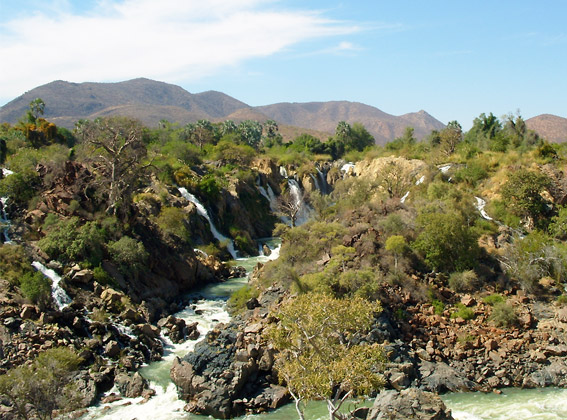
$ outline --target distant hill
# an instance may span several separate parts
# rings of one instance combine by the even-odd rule
[[[423,138],[433,130],[443,129],[444,125],[424,111],[397,116],[390,115],[374,107],[362,103],[342,101],[299,103],[281,103],[257,107],[252,107],[223,93],[214,91],[192,94],[178,86],[142,78],[116,83],[73,83],[62,81],[55,81],[31,90],[0,108],[0,122],[15,123],[26,111],[30,102],[37,98],[42,98],[46,104],[45,118],[70,129],[78,119],[93,119],[100,116],[121,115],[137,118],[149,126],[155,126],[162,119],[183,124],[201,119],[208,119],[212,121],[253,119],[262,122],[268,119],[277,121],[284,139],[292,138],[304,131],[324,140],[334,133],[337,123],[342,120],[351,123],[361,122],[375,138],[378,144],[383,144],[403,134],[407,126],[414,126],[416,138]]]
[[[543,114],[526,120],[526,124],[528,128],[534,131],[544,138],[551,142],[567,142],[567,118],[565,118],[549,114]]]

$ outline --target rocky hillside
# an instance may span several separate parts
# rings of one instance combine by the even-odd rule
[[[15,123],[25,113],[30,102],[37,98],[42,98],[46,104],[45,117],[57,125],[72,128],[78,119],[92,119],[103,116],[121,115],[135,118],[150,126],[155,126],[162,119],[183,124],[206,118],[212,121],[253,119],[262,122],[268,119],[273,119],[283,126],[290,126],[282,131],[283,136],[292,139],[295,133],[306,130],[311,134],[324,140],[333,134],[338,121],[344,120],[351,124],[355,122],[361,122],[375,138],[378,144],[383,144],[403,134],[405,127],[414,126],[416,138],[422,138],[434,130],[442,129],[444,125],[424,111],[397,116],[390,115],[374,107],[356,102],[282,103],[257,107],[252,107],[223,93],[212,91],[193,94],[176,85],[140,78],[118,83],[71,83],[63,81],[55,81],[31,90],[0,108],[0,122]]]
[[[563,142],[567,141],[567,118],[565,118],[549,114],[543,114],[526,120],[526,124],[528,128],[534,131],[544,138],[551,142]]]

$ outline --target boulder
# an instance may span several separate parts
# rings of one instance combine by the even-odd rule
[[[369,414],[366,420],[404,420],[408,419],[421,420],[453,420],[450,410],[448,410],[439,396],[433,393],[413,388],[400,391],[390,390],[381,392],[377,397]]]
[[[75,283],[85,284],[89,284],[92,280],[94,277],[93,271],[88,269],[83,269],[74,273],[74,274],[71,279]]]
[[[422,361],[418,372],[421,374],[421,388],[427,391],[438,393],[453,392],[474,391],[479,389],[479,385],[469,380],[461,373],[444,363],[435,363],[427,361]]]
[[[142,395],[144,391],[148,389],[148,382],[137,372],[133,374],[129,374],[121,372],[115,376],[115,384],[118,389],[123,396],[129,398],[134,398],[138,397]]]

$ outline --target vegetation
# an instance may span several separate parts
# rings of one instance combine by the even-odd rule
[[[366,333],[372,324],[373,317],[382,310],[377,303],[372,304],[360,298],[353,298],[342,300],[319,294],[304,294],[285,305],[275,314],[280,322],[269,333],[273,345],[279,351],[276,364],[280,378],[284,382],[294,399],[300,420],[304,418],[301,403],[309,399],[326,399],[328,407],[330,419],[347,419],[347,416],[339,412],[342,403],[352,394],[363,395],[383,385],[384,381],[380,373],[384,360],[383,352],[380,346],[365,344],[353,344],[354,335]]]

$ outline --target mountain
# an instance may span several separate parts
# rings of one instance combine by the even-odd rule
[[[93,119],[100,116],[115,115],[119,114],[134,117],[149,125],[155,125],[162,119],[179,122],[183,124],[203,118],[209,119],[222,117],[248,105],[220,92],[210,91],[196,94],[192,94],[178,86],[141,78],[128,81],[115,83],[73,83],[57,81],[35,88],[0,108],[0,121],[14,123],[25,113],[30,102],[36,98],[42,98],[46,104],[44,117],[60,125],[71,128],[78,119]]]
[[[414,127],[416,137],[421,139],[434,130],[442,129],[444,125],[424,111],[397,116],[388,114],[374,107],[356,102],[341,101],[298,103],[280,103],[257,107],[252,107],[221,92],[211,91],[193,94],[178,86],[143,78],[115,83],[75,83],[56,81],[35,88],[0,108],[0,122],[16,123],[27,110],[30,102],[37,98],[42,98],[46,104],[44,117],[58,125],[71,128],[77,120],[113,115],[123,115],[136,118],[153,127],[162,119],[183,124],[201,119],[208,119],[212,121],[253,119],[262,122],[268,119],[277,121],[284,139],[290,139],[304,131],[324,140],[334,133],[337,123],[342,120],[351,123],[361,122],[375,138],[378,144],[382,144],[402,135],[407,126]]]
[[[415,136],[420,139],[426,136],[433,130],[441,130],[445,125],[423,111],[397,116],[390,115],[374,107],[357,102],[339,101],[332,101],[328,102],[290,103],[281,103],[256,107],[262,113],[279,122],[300,127],[308,127],[316,130],[333,133],[338,122],[343,120],[349,123],[361,122],[375,138],[377,144],[383,144],[403,134],[406,127],[411,125],[415,130]]]
[[[529,129],[533,130],[542,137],[551,142],[567,142],[567,118],[565,118],[549,114],[543,114],[526,120],[526,124]]]

